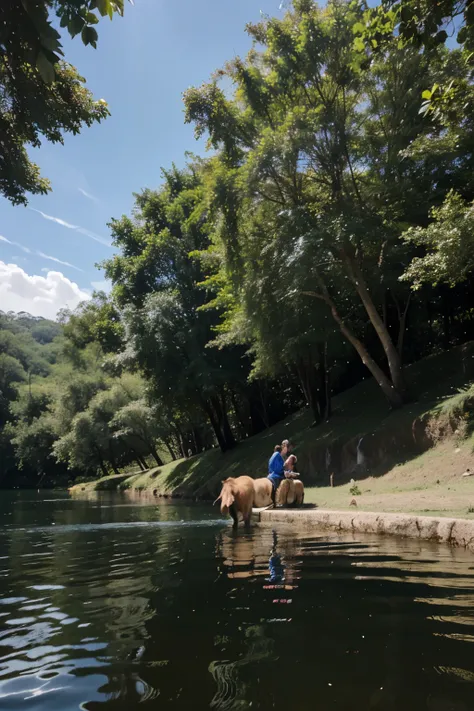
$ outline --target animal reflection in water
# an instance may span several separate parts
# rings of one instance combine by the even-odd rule
[[[295,589],[293,571],[285,570],[285,565],[279,552],[277,534],[273,532],[270,558],[268,549],[269,541],[267,537],[261,536],[254,537],[224,534],[219,546],[227,576],[232,579],[260,576],[264,578],[264,589],[274,589],[291,590]],[[239,670],[248,665],[261,662],[273,662],[277,660],[274,650],[274,641],[266,636],[264,625],[252,625],[245,630],[246,653],[236,661],[221,660],[213,661],[209,666],[209,671],[216,682],[217,690],[209,707],[223,711],[235,711],[248,707],[248,702],[245,698],[248,686],[239,679]]]
[[[284,583],[291,589],[296,578],[296,571],[292,565],[285,570],[278,548],[278,540],[276,532],[272,533],[271,544],[268,536],[256,535],[257,536],[240,535],[236,533],[228,534],[223,534],[218,546],[218,555],[222,557],[224,569],[228,578],[235,579],[263,577],[268,582],[276,585]],[[297,555],[297,548],[295,543],[291,541],[285,541],[284,546],[286,557],[293,558]]]

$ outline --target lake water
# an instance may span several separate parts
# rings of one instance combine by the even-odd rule
[[[111,495],[81,502],[57,493],[0,493],[0,709],[7,711],[131,710],[136,709],[324,711],[473,711],[474,699],[474,556],[463,551],[414,541],[326,535],[301,536],[288,529],[262,529],[234,534],[213,507],[141,503]]]

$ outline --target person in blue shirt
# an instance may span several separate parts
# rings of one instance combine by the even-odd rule
[[[276,506],[276,492],[281,482],[285,479],[284,460],[281,453],[282,447],[278,445],[274,447],[274,452],[268,463],[268,468],[269,472],[268,477],[272,484],[272,500],[273,506]]]

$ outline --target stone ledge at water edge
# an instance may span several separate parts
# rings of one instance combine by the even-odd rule
[[[260,510],[258,520],[261,525],[280,523],[291,524],[295,526],[320,530],[343,531],[362,533],[373,533],[429,540],[436,542],[445,542],[455,546],[464,547],[474,551],[474,520],[418,516],[406,514],[363,512],[354,512],[319,510],[277,510]]]

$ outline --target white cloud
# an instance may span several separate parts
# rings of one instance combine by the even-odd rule
[[[49,260],[61,265],[74,269],[78,271],[83,272],[83,270],[76,266],[66,261],[60,259],[54,256],[48,255],[39,250],[35,250],[35,254],[44,259]],[[8,239],[1,235],[0,236],[0,240],[10,245],[18,247],[24,252],[28,254],[33,254],[32,250],[25,246],[17,242]],[[16,256],[12,256],[12,259],[20,259]],[[50,271],[47,268],[46,271]]]
[[[112,247],[112,242],[101,236],[91,231],[81,227],[77,227],[76,229],[79,233],[89,237],[94,240],[108,247]]]
[[[46,259],[62,265],[65,266],[69,267],[78,271],[83,272],[83,270],[66,261],[64,261],[60,259],[53,256],[48,255],[40,251],[37,251],[36,254],[44,259]]]
[[[90,299],[89,293],[81,288],[58,271],[48,271],[45,276],[27,274],[22,268],[15,264],[10,264],[0,261],[0,308],[5,311],[11,310],[16,312],[25,311],[35,316],[42,316],[47,318],[54,319],[61,308],[68,307],[73,309],[82,301]]]
[[[85,190],[81,188],[78,188],[78,190],[83,196],[92,201],[97,203],[100,201],[95,196]]]
[[[77,226],[67,222],[57,217],[51,216],[39,210],[32,208],[31,209],[31,210],[36,212],[42,216],[43,218],[54,222],[58,224],[67,228],[76,230]]]
[[[29,208],[33,211],[41,215],[45,219],[56,223],[62,226],[75,231],[88,237],[106,246],[111,247],[111,241],[89,230],[77,225],[73,224],[54,216],[49,215],[41,211],[34,208]]]
[[[0,241],[2,241],[13,246],[19,247],[23,252],[30,254],[31,250],[27,247],[17,242],[13,241],[10,240],[1,235],[0,236]]]

